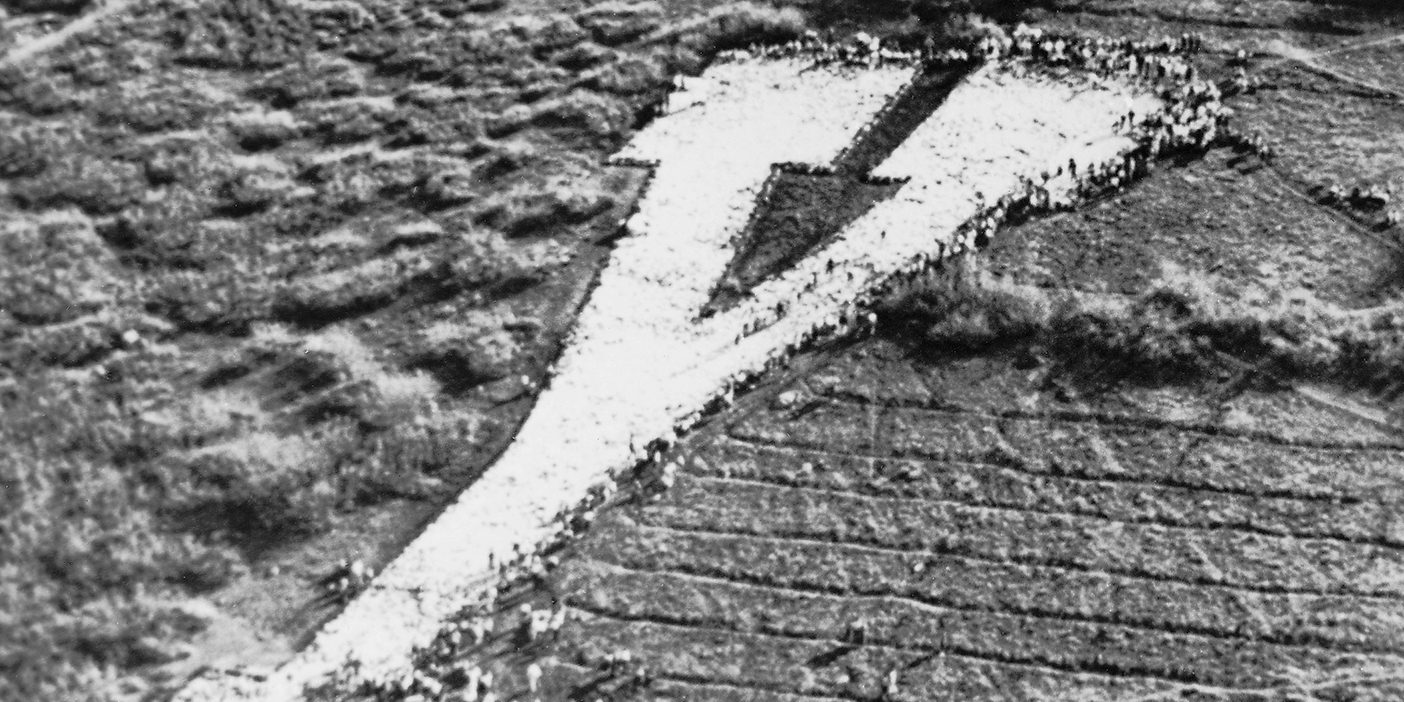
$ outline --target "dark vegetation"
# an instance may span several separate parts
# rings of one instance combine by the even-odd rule
[[[1252,364],[1281,379],[1331,380],[1355,387],[1378,388],[1396,384],[1404,374],[1404,328],[1398,321],[1399,300],[1358,313],[1322,301],[1301,290],[1256,297],[1224,278],[1188,272],[1167,264],[1139,293],[1127,296],[1053,290],[997,280],[972,259],[958,262],[918,283],[914,290],[888,304],[885,316],[893,328],[936,354],[957,351],[976,354],[1004,346],[1032,344],[1033,351],[1075,373],[1113,380],[1129,379],[1157,383],[1192,380],[1222,372],[1225,357]]]

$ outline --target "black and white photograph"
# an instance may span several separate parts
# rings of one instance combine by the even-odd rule
[[[1404,702],[1404,0],[0,0],[0,702]]]

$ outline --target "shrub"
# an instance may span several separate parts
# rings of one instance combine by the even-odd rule
[[[378,70],[382,75],[399,77],[412,80],[429,81],[436,80],[445,75],[452,65],[451,58],[440,53],[426,49],[422,50],[407,50],[396,52],[377,64]]]
[[[1046,325],[1049,312],[1049,301],[998,282],[983,269],[977,259],[967,259],[944,271],[928,274],[914,290],[886,304],[882,310],[885,315],[915,327],[926,343],[967,352],[1032,335]]]
[[[0,178],[31,177],[38,175],[47,167],[48,159],[46,152],[53,144],[45,144],[43,137],[34,130],[24,129],[20,125],[6,123],[0,130]]]
[[[104,322],[58,325],[25,329],[6,339],[0,351],[0,365],[17,373],[34,372],[43,367],[79,367],[96,361],[104,356],[115,347],[115,339],[111,329]]]
[[[95,114],[98,124],[132,129],[139,133],[150,133],[180,129],[193,129],[203,125],[206,119],[226,108],[203,93],[188,86],[158,87],[145,90],[134,90],[124,84],[112,92],[111,98],[98,103]]]
[[[225,530],[242,535],[306,534],[318,531],[328,525],[339,502],[338,491],[330,480],[336,473],[335,456],[325,449],[325,445],[348,440],[345,426],[336,426],[330,431],[325,429],[293,435],[283,435],[270,431],[254,432],[179,459],[172,469],[188,471],[191,477],[178,493],[170,495],[167,509],[173,513],[197,516],[201,530]]]
[[[289,109],[307,101],[349,97],[361,94],[364,90],[366,80],[362,71],[352,63],[342,60],[330,60],[314,55],[315,57],[274,72],[249,90],[249,95],[255,99],[267,102],[275,109]]]
[[[350,98],[343,102],[320,106],[314,111],[302,110],[297,114],[312,125],[314,133],[327,145],[349,144],[374,138],[382,134],[386,125],[396,120],[396,109],[392,104],[367,98]]]
[[[450,471],[459,470],[484,448],[488,433],[496,428],[486,417],[456,411],[452,414],[420,413],[413,423],[401,423],[366,437],[355,455],[349,457],[341,467],[340,488],[346,500],[355,504],[375,504],[394,497],[415,498],[442,494],[442,488],[435,476]]]
[[[229,149],[222,144],[216,142],[212,136],[184,137],[173,139],[164,139],[148,144],[135,145],[121,155],[123,159],[138,165],[149,184],[157,186],[179,184],[183,185],[189,190],[197,190],[205,179],[220,177],[229,169]]]
[[[12,227],[0,238],[0,259],[7,263],[0,267],[0,305],[25,324],[56,324],[94,313],[112,303],[119,284],[112,272],[113,258],[107,247],[86,222],[59,220],[41,224],[30,224]]]
[[[598,4],[576,15],[576,21],[590,32],[596,42],[608,46],[616,46],[640,38],[660,27],[663,11],[658,2],[648,0],[643,2],[632,3],[612,1]]]
[[[477,223],[494,228],[512,238],[553,234],[571,226],[585,222],[613,206],[614,202],[610,196],[585,189],[585,192],[571,192],[564,190],[551,190],[536,192],[510,192],[498,197],[474,218]]]
[[[588,37],[587,32],[569,16],[564,14],[550,14],[518,17],[511,20],[506,24],[506,29],[514,36],[531,47],[533,56],[543,57],[554,51],[565,49],[580,43]]]
[[[39,117],[56,115],[81,109],[86,104],[74,87],[72,77],[47,71],[15,69],[8,78],[13,78],[13,83],[4,87],[3,95],[16,111]]]
[[[435,104],[424,107],[414,102],[426,102],[421,99],[401,107],[398,118],[388,123],[385,130],[389,137],[383,143],[388,148],[399,148],[433,143],[444,145],[457,142],[474,140],[481,135],[482,116],[472,107],[464,104]],[[420,93],[416,96],[422,98],[424,94]]]
[[[226,120],[226,128],[241,148],[252,151],[259,151],[275,148],[302,136],[304,125],[285,112],[273,112],[269,113],[240,115],[238,118]]]
[[[525,140],[508,140],[492,144],[475,167],[474,176],[484,182],[489,183],[517,173],[542,160],[541,155],[536,146]]]
[[[462,321],[436,323],[423,331],[420,343],[416,345],[419,350],[411,360],[411,367],[431,372],[448,393],[457,394],[487,382],[507,377],[522,349],[515,336],[505,328],[505,320],[498,316],[479,312],[470,314]]]
[[[558,52],[550,57],[551,61],[571,71],[583,71],[599,65],[613,57],[613,53],[610,49],[591,43],[586,42]]]
[[[253,322],[268,319],[276,291],[269,281],[253,276],[235,266],[204,271],[177,269],[150,276],[150,289],[145,306],[147,312],[162,317],[183,330],[244,334]]]
[[[118,255],[124,263],[141,268],[156,266],[183,268],[194,268],[204,264],[196,255],[197,223],[211,210],[205,203],[183,188],[175,188],[165,192],[166,197],[148,200],[127,209],[109,220],[98,225],[97,232]]]
[[[575,90],[565,95],[545,101],[531,109],[529,120],[531,124],[548,129],[564,129],[578,131],[598,136],[618,138],[628,129],[632,116],[626,106],[590,90]]]
[[[434,261],[418,251],[405,250],[388,257],[371,259],[351,267],[299,278],[284,287],[275,300],[272,313],[278,319],[305,326],[316,326],[365,313],[383,307],[398,297],[412,278],[426,272],[434,265]]]
[[[1006,37],[1006,32],[1002,27],[981,15],[970,13],[955,13],[943,12],[933,17],[924,17],[920,14],[921,2],[913,10],[923,19],[936,24],[935,34],[941,42],[962,46],[970,46],[987,37]]]
[[[712,12],[707,21],[684,36],[685,42],[696,45],[703,53],[713,53],[731,49],[741,48],[758,43],[783,42],[800,36],[808,26],[801,11],[790,7],[778,8],[751,2],[737,2],[723,6]]]
[[[351,216],[379,201],[384,184],[367,162],[366,158],[352,158],[314,165],[299,173],[299,180],[307,184],[315,190],[318,201],[325,209],[334,211],[343,216]],[[412,182],[405,187],[412,187]]]
[[[1344,311],[1303,291],[1244,291],[1207,275],[1185,271],[1168,263],[1145,291],[1121,304],[1072,293],[1054,301],[1031,288],[1016,288],[990,278],[976,265],[958,264],[951,270],[930,277],[913,292],[889,302],[883,310],[897,328],[918,332],[923,348],[938,351],[977,349],[1015,339],[1032,339],[1069,370],[1113,371],[1124,377],[1159,382],[1216,372],[1221,368],[1220,353],[1268,365],[1288,377],[1329,378],[1352,385],[1380,386],[1404,376],[1404,299],[1396,299],[1364,314]]]
[[[449,165],[430,174],[415,191],[412,197],[414,204],[427,211],[439,210],[471,202],[479,196],[481,189],[471,167],[464,165]]]
[[[0,699],[104,699],[102,666],[136,666],[160,661],[169,649],[155,642],[188,634],[193,625],[173,612],[167,596],[173,588],[207,589],[227,581],[239,569],[234,552],[167,531],[155,518],[152,508],[184,474],[159,472],[134,465],[133,458],[161,451],[162,434],[134,420],[111,401],[106,384],[77,383],[44,370],[17,376],[0,393],[0,440],[8,448],[0,458],[0,481],[8,487],[0,497]]]

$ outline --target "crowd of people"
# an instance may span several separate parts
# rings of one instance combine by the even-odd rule
[[[1144,116],[1131,111],[1118,118],[1116,130],[1134,139],[1136,147],[1108,161],[1079,164],[1073,159],[1033,178],[1022,178],[1020,187],[987,206],[959,230],[951,246],[939,245],[936,254],[918,253],[904,271],[866,293],[858,295],[849,307],[819,324],[784,349],[781,359],[835,334],[870,331],[876,327],[870,304],[899,291],[938,267],[946,256],[985,245],[1004,220],[1073,208],[1081,201],[1120,189],[1149,172],[1156,159],[1185,152],[1201,152],[1236,138],[1227,123],[1232,112],[1222,104],[1224,93],[1216,83],[1199,78],[1182,55],[1199,50],[1203,43],[1194,35],[1157,42],[1105,41],[1053,36],[1020,27],[1008,43],[986,42],[977,48],[976,54],[1023,56],[1034,64],[1070,62],[1085,68],[1110,71],[1119,70],[1169,83],[1161,92],[1164,109]],[[737,341],[777,321],[766,316],[757,318],[743,330]],[[804,289],[809,292],[821,283],[817,271]],[[1054,186],[1071,179],[1072,188]],[[834,272],[832,260],[827,271]]]
[[[746,61],[756,59],[801,58],[813,61],[821,65],[841,65],[868,68],[890,65],[915,65],[929,59],[926,51],[903,48],[897,44],[866,32],[859,32],[845,39],[838,39],[833,32],[822,35],[818,31],[809,30],[801,37],[779,44],[759,44],[746,48],[720,52],[717,61]]]
[[[1080,199],[1119,188],[1147,172],[1154,161],[1162,156],[1226,145],[1270,159],[1276,151],[1261,135],[1241,135],[1227,126],[1231,112],[1223,103],[1224,96],[1254,89],[1259,82],[1245,73],[1246,55],[1240,55],[1234,79],[1223,86],[1201,78],[1192,57],[1204,49],[1203,37],[1192,33],[1152,40],[1090,38],[1055,34],[1021,24],[1009,33],[991,32],[963,47],[939,48],[929,38],[919,50],[903,49],[861,32],[843,41],[813,32],[786,43],[729,52],[723,59],[740,60],[757,57],[808,57],[820,62],[874,67],[891,63],[931,65],[1011,59],[1039,66],[1066,66],[1101,75],[1155,83],[1166,106],[1161,112],[1139,116],[1129,111],[1115,126],[1138,141],[1137,148],[1114,162],[1062,165],[1038,179],[1024,179],[1020,191],[1005,197],[973,220],[960,235],[955,250],[983,244],[1007,215],[1073,208]],[[825,165],[788,164],[791,171],[817,175],[833,174],[833,168]],[[1050,187],[1048,182],[1069,173],[1076,185],[1070,192]],[[849,326],[845,318],[826,325],[819,337]],[[742,338],[768,325],[760,319],[742,332]],[[810,339],[803,339],[794,346],[803,346]]]
[[[320,597],[328,604],[343,605],[366,588],[374,577],[374,572],[359,558],[343,558],[332,571],[323,577],[319,583],[321,591]]]
[[[1155,83],[1165,107],[1150,114],[1123,113],[1114,127],[1135,142],[1135,148],[1103,161],[1059,163],[1034,178],[1022,178],[1018,189],[980,207],[980,213],[960,229],[953,241],[913,255],[904,271],[858,294],[783,346],[769,350],[762,366],[732,375],[711,405],[688,417],[659,439],[631,441],[632,467],[623,473],[611,472],[578,502],[558,512],[545,542],[529,547],[514,546],[510,554],[490,555],[487,567],[497,575],[495,583],[480,592],[478,602],[462,610],[429,646],[417,651],[414,671],[399,678],[368,682],[362,692],[377,700],[494,702],[503,698],[505,684],[495,679],[493,670],[467,661],[493,641],[509,636],[515,651],[531,653],[538,644],[557,639],[571,616],[558,592],[544,609],[522,600],[550,586],[548,575],[560,563],[560,553],[594,523],[601,509],[620,502],[652,500],[676,483],[679,464],[662,460],[675,438],[704,415],[729,407],[735,394],[803,349],[836,335],[873,333],[879,321],[872,307],[941,265],[947,256],[984,245],[1004,221],[1073,206],[1079,201],[1118,189],[1149,172],[1157,158],[1225,143],[1269,154],[1267,144],[1241,138],[1228,128],[1229,111],[1222,103],[1225,91],[1239,89],[1236,82],[1224,87],[1201,78],[1190,57],[1202,48],[1202,39],[1190,34],[1151,43],[1059,36],[1020,26],[1007,35],[991,34],[963,48],[937,48],[933,41],[913,50],[862,33],[842,42],[812,32],[789,43],[728,53],[722,60],[742,60],[748,57],[809,56],[820,62],[859,66],[940,64],[1008,59],[1039,66],[1064,66]],[[633,693],[652,684],[652,673],[625,648],[607,654],[599,664],[616,692]],[[497,673],[516,682],[525,681],[528,700],[538,696],[543,673],[538,663],[529,660]],[[770,310],[762,308],[737,336],[735,343],[787,316],[782,302]],[[896,694],[896,671],[884,681],[888,694]],[[357,579],[346,574],[346,591],[355,590]],[[812,166],[816,175],[833,171],[828,166]],[[686,89],[685,78],[673,83],[673,90]],[[859,627],[854,634],[861,643],[867,627]],[[820,285],[818,272],[807,289]],[[836,272],[831,260],[826,272]]]
[[[624,502],[653,500],[676,483],[678,464],[661,460],[670,443],[660,439],[641,444],[636,448],[636,464],[626,473],[609,472],[605,479],[591,487],[578,503],[562,508],[554,518],[548,539],[531,547],[514,544],[509,554],[489,553],[487,568],[497,575],[492,585],[479,590],[476,602],[461,609],[440,631],[431,644],[415,652],[413,669],[404,675],[363,682],[359,693],[378,702],[493,702],[519,698],[504,696],[505,680],[497,679],[492,669],[467,661],[498,639],[504,639],[518,655],[535,651],[543,644],[557,641],[571,614],[560,594],[552,593],[547,607],[536,606],[528,599],[551,586],[546,576],[560,564],[560,552],[579,538],[594,522],[600,510]],[[632,694],[653,681],[645,665],[634,662],[628,649],[617,649],[606,655],[600,663],[616,694]],[[499,671],[503,677],[526,684],[527,700],[538,700],[543,672],[537,661],[527,661],[515,670]]]
[[[765,44],[721,52],[717,61],[745,61],[757,59],[797,58],[811,60],[817,64],[873,68],[887,65],[941,67],[1013,57],[1027,58],[1046,65],[1068,65],[1104,74],[1128,73],[1151,79],[1194,80],[1197,69],[1187,57],[1203,50],[1203,37],[1187,32],[1176,38],[1166,37],[1153,41],[1080,37],[1055,34],[1021,24],[1008,33],[998,30],[992,25],[982,34],[961,45],[944,46],[928,35],[917,45],[910,41],[895,41],[863,32],[844,37],[812,31],[785,43]]]

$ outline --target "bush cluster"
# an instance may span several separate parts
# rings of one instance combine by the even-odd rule
[[[1279,291],[1243,290],[1207,274],[1185,271],[1169,263],[1143,292],[1120,301],[1083,293],[1053,293],[996,279],[975,259],[967,259],[937,271],[885,304],[882,311],[895,328],[918,338],[920,347],[937,352],[968,352],[1029,340],[1069,369],[1110,369],[1124,377],[1157,382],[1196,377],[1218,372],[1223,366],[1223,355],[1257,364],[1286,378],[1330,379],[1352,386],[1372,388],[1404,376],[1404,297],[1363,312],[1345,311],[1302,290]]]

